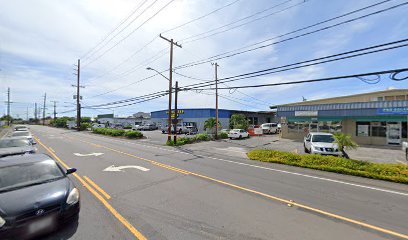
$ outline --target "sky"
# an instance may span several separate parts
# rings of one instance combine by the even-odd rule
[[[11,116],[16,117],[33,117],[35,103],[42,107],[46,92],[46,115],[53,115],[53,101],[57,101],[57,116],[75,116],[75,102],[76,64],[81,59],[80,75],[83,116],[94,116],[100,114],[113,113],[118,116],[128,116],[139,111],[148,112],[166,109],[168,105],[168,96],[124,107],[89,109],[90,106],[118,101],[161,91],[168,90],[168,80],[145,68],[150,67],[169,77],[170,44],[159,37],[160,32],[165,37],[178,42],[182,47],[174,47],[173,60],[173,79],[181,86],[214,80],[214,65],[209,63],[178,69],[182,65],[234,50],[271,38],[275,39],[264,43],[271,43],[401,4],[406,2],[401,0],[330,0],[225,0],[75,0],[65,1],[43,0],[32,1],[24,0],[0,1],[0,86],[3,99],[7,100],[7,89],[11,88]],[[408,4],[384,12],[301,37],[223,59],[218,60],[218,78],[224,78],[390,42],[408,38]],[[383,90],[390,88],[408,88],[408,81],[392,81],[388,75],[381,75],[381,81],[376,84],[369,84],[357,78],[326,82],[244,89],[220,90],[219,107],[225,109],[268,111],[269,106],[301,101],[304,97],[309,100]],[[219,87],[249,85],[296,81],[403,68],[408,66],[408,47],[403,47],[387,51],[233,82]],[[182,91],[178,98],[178,108],[215,108],[214,90],[206,91]],[[279,36],[340,15],[380,2],[384,3],[357,13],[283,37]],[[0,104],[1,113],[6,113],[6,104]]]

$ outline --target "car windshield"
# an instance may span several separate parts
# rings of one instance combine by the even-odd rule
[[[56,180],[64,177],[62,170],[58,167],[54,160],[45,160],[45,161],[8,166],[0,168],[0,192],[8,191],[33,185],[41,184],[47,182]]]
[[[28,141],[24,139],[3,139],[1,140],[0,141],[0,148],[4,148],[19,147],[23,147],[28,146],[30,145],[29,141]]]
[[[230,131],[232,132],[240,132],[240,129],[234,129],[232,130]]]
[[[14,137],[21,136],[28,136],[31,134],[28,132],[16,132],[12,133],[13,138]]]
[[[334,139],[332,135],[313,135],[312,140],[314,142],[318,142],[333,143],[334,141]]]

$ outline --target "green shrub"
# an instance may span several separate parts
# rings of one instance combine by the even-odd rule
[[[124,126],[123,129],[132,129],[132,126],[130,125],[126,125],[128,126]]]
[[[143,136],[143,134],[141,132],[137,131],[129,131],[124,134],[125,137],[134,139],[135,138],[142,138]]]
[[[106,135],[117,136],[122,136],[124,135],[126,131],[124,130],[113,129],[107,128],[96,128],[92,130],[93,132],[93,133]]]
[[[196,140],[203,141],[209,141],[210,139],[209,135],[206,133],[202,133],[195,136]]]
[[[332,156],[312,155],[301,155],[293,153],[276,151],[277,150],[253,150],[248,153],[248,157],[253,160],[283,164],[320,170],[344,174],[364,177],[368,178],[384,180],[388,181],[408,184],[408,166],[400,164],[374,163]]]
[[[87,129],[92,127],[90,123],[83,122],[82,124],[81,122],[80,129],[81,131],[86,130],[87,130]]]
[[[166,143],[167,146],[174,146],[175,145],[173,140],[168,140]]]
[[[109,134],[109,135],[114,136],[123,136],[126,132],[127,131],[115,129],[111,129],[110,133]]]
[[[227,139],[228,137],[228,133],[223,132],[219,134],[218,137],[220,139]]]

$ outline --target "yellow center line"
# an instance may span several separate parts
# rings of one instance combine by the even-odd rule
[[[259,195],[270,199],[288,204],[314,212],[323,215],[327,216],[360,226],[380,232],[405,239],[408,239],[408,235],[383,228],[356,220],[322,210],[302,204],[297,203],[291,200],[284,199],[254,190],[233,184],[213,178],[203,175],[195,173],[185,170],[177,168],[154,161],[128,153],[100,145],[100,147],[108,150],[128,156],[141,160],[146,161],[158,166],[163,167],[167,169],[185,174],[189,174],[197,177],[211,181],[237,189]],[[74,139],[85,143],[92,144],[93,143],[78,139]]]
[[[72,175],[75,176],[99,201],[125,226],[137,239],[142,240],[146,240],[148,239],[135,228],[114,208],[95,190],[84,180],[77,174],[75,173]],[[46,146],[37,138],[35,137],[36,141],[54,157],[64,168],[68,169],[70,167],[65,163],[53,152]]]
[[[110,195],[105,192],[105,191],[89,178],[87,176],[83,176],[84,179],[98,191],[107,199],[109,199],[107,200],[111,199]]]

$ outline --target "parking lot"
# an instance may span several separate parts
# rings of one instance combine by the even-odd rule
[[[276,133],[271,135],[267,135],[252,137],[248,139],[238,140],[232,140],[226,139],[215,142],[198,143],[201,145],[230,154],[235,154],[236,157],[246,157],[246,153],[253,149],[272,149],[281,151],[292,152],[301,154],[305,154],[302,141],[281,138]],[[383,146],[365,145],[353,150],[348,150],[347,152],[352,159],[374,162],[381,163],[400,163],[407,164],[404,154],[401,150],[401,146]],[[159,131],[142,131],[146,138],[139,141],[142,141],[154,144],[165,145],[167,138],[167,134],[163,134]],[[199,146],[192,146],[197,144],[185,145],[181,148],[190,149],[196,148]],[[186,135],[177,135],[181,137]]]

